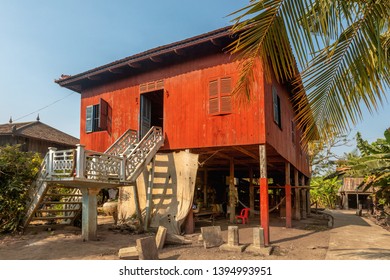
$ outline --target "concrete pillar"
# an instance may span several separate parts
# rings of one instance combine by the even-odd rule
[[[228,226],[228,245],[233,246],[238,246],[239,242],[239,237],[238,226]]]
[[[238,226],[228,226],[228,243],[226,244],[224,244],[219,247],[221,250],[230,251],[243,252],[244,248],[245,250],[246,245],[239,245],[239,231]]]
[[[260,171],[260,222],[261,226],[264,230],[264,240],[265,246],[268,246],[270,241],[269,230],[269,206],[268,187],[267,168],[266,149],[266,145],[259,145]]]
[[[286,162],[285,167],[285,185],[286,205],[286,228],[291,228],[292,226],[292,207],[291,194],[290,175],[290,163],[288,162]]]
[[[253,228],[253,245],[256,247],[265,247],[264,238],[264,229],[260,227],[257,227]]]
[[[97,195],[99,192],[99,188],[81,188],[82,196],[82,236],[84,241],[89,241],[97,239]]]

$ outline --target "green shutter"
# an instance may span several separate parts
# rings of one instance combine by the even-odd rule
[[[89,133],[93,131],[93,105],[86,107],[86,132]]]

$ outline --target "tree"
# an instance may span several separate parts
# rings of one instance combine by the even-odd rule
[[[0,232],[11,232],[19,230],[20,226],[25,214],[25,209],[28,199],[28,191],[40,167],[41,161],[40,155],[29,152],[24,152],[20,151],[20,145],[15,146],[10,146],[0,147]]]
[[[268,78],[273,71],[278,81],[291,83],[294,87],[294,100],[298,126],[304,130],[304,141],[307,142],[313,139],[330,137],[335,134],[342,134],[348,131],[350,124],[355,124],[362,119],[362,103],[372,112],[383,102],[390,85],[390,1],[385,0],[251,0],[248,6],[232,14],[235,18],[232,30],[240,35],[229,49],[232,54],[237,54],[241,62],[241,75],[234,92],[238,96],[244,92],[250,99],[251,81],[257,58],[272,63],[263,63]]]
[[[316,203],[319,207],[330,208],[332,209],[335,208],[337,199],[337,193],[341,185],[341,181],[336,177],[330,179],[326,179],[323,177],[316,177],[311,180],[311,184],[310,195],[311,203]]]

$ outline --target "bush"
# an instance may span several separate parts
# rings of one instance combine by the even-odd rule
[[[33,181],[40,168],[41,162],[42,161],[40,155],[36,153],[26,152],[22,152],[19,145],[14,146],[10,146],[0,147],[0,232],[14,232],[20,230],[21,226],[26,210],[26,206],[29,199],[28,195],[28,191],[31,187]]]

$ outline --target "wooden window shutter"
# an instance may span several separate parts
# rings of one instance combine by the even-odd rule
[[[107,130],[108,126],[109,105],[104,99],[103,99],[100,99],[99,108],[99,113],[100,117],[98,123],[98,129],[101,130]]]
[[[232,92],[231,78],[229,77],[225,78],[221,78],[220,83],[220,113],[230,113],[232,109],[231,102],[231,90]]]
[[[218,80],[214,80],[209,82],[209,114],[217,114],[219,111],[219,103],[218,84]]]
[[[86,107],[86,132],[89,133],[93,131],[93,105]]]

